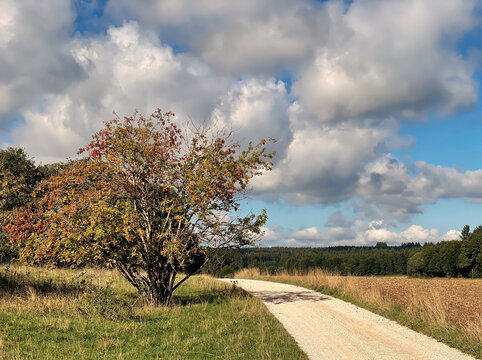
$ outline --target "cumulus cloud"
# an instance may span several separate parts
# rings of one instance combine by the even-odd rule
[[[433,165],[423,162],[417,162],[412,169],[387,154],[373,162],[366,165],[358,181],[357,189],[354,193],[364,199],[357,205],[360,211],[364,211],[368,217],[379,217],[384,212],[397,219],[408,220],[413,214],[422,213],[421,205],[429,203],[434,203],[439,199],[464,198],[473,199],[482,199],[482,170],[460,172],[456,169]]]
[[[306,240],[321,240],[322,238],[322,233],[315,227],[310,227],[298,231],[293,233],[292,236],[297,239]]]
[[[443,238],[445,240],[459,240],[461,235],[461,232],[453,229],[447,231]]]
[[[255,142],[262,138],[273,138],[277,140],[276,144],[269,146],[268,151],[274,151],[278,154],[275,159],[284,159],[285,151],[291,141],[292,135],[290,128],[289,113],[290,102],[285,83],[272,78],[264,80],[264,79],[251,78],[247,80],[242,80],[233,85],[226,94],[222,95],[218,104],[213,111],[211,118],[212,123],[223,128],[232,128],[236,138],[244,147],[251,141]]]
[[[410,167],[389,154],[390,150],[413,147],[417,139],[399,136],[400,121],[419,120],[434,112],[449,112],[475,104],[477,97],[472,62],[457,52],[457,41],[479,23],[476,0],[442,0],[434,2],[379,0],[344,2],[339,1],[283,0],[211,1],[168,0],[108,1],[103,22],[115,19],[104,34],[72,34],[75,15],[68,1],[53,0],[47,5],[40,2],[7,0],[0,2],[0,121],[6,124],[20,118],[25,122],[11,132],[11,145],[24,146],[30,155],[45,162],[60,160],[73,155],[115,110],[120,115],[131,114],[136,107],[146,115],[158,107],[175,112],[180,118],[232,128],[241,143],[267,136],[279,139],[272,149],[278,153],[273,171],[255,179],[253,183],[256,195],[265,200],[285,199],[294,204],[335,204],[346,200],[358,218],[346,218],[341,213],[332,215],[323,232],[313,227],[295,232],[298,237],[277,235],[280,242],[287,238],[294,246],[303,242],[350,241],[362,244],[382,239],[394,243],[410,238],[437,239],[444,237],[431,229],[409,228],[397,234],[389,230],[397,221],[408,221],[413,214],[422,213],[423,205],[444,198],[464,198],[474,202],[482,201],[482,170],[466,172],[419,162]]]
[[[278,236],[276,232],[268,228],[264,227],[262,227],[261,230],[263,234],[262,239],[262,241],[266,241],[271,242],[269,241],[274,241],[278,240]]]
[[[316,2],[305,0],[298,1],[282,0],[215,1],[203,0],[194,2],[185,0],[142,1],[135,4],[130,1],[122,0],[108,3],[106,11],[114,17],[121,19],[129,16],[140,21],[146,26],[157,29],[164,36],[186,43],[190,49],[200,55],[218,71],[223,73],[252,74],[275,74],[284,68],[291,67],[301,62],[312,53],[313,42],[325,37],[328,32],[325,25],[327,15]]]
[[[387,121],[375,127],[370,124],[350,123],[333,126],[309,127],[294,131],[293,138],[286,151],[286,157],[279,162],[272,172],[266,174],[254,182],[256,190],[269,196],[270,190],[296,204],[317,203],[334,203],[352,196],[354,192],[359,176],[366,163],[376,158],[379,150],[384,146],[385,138],[394,131],[394,122]],[[297,122],[296,114],[293,115],[292,122]]]
[[[249,141],[271,136],[279,141],[269,149],[277,152],[280,158],[291,139],[288,110],[290,103],[285,84],[272,78],[240,80],[215,74],[205,62],[187,54],[175,54],[170,46],[161,43],[153,33],[140,30],[136,22],[128,22],[119,27],[109,27],[107,35],[93,38],[77,38],[73,40],[70,50],[73,58],[85,74],[84,78],[71,86],[64,94],[44,96],[42,105],[26,107],[22,114],[26,124],[13,132],[12,136],[17,144],[24,146],[40,160],[53,161],[74,155],[76,150],[87,141],[92,133],[99,129],[103,121],[110,119],[114,110],[121,116],[132,113],[135,108],[146,114],[159,106],[176,113],[177,117],[185,120],[189,118],[198,123],[211,123],[222,128],[232,128],[237,139],[245,144]]]
[[[351,223],[349,227],[331,226],[327,226],[324,232],[315,227],[306,228],[292,233],[284,243],[296,246],[307,246],[314,247],[344,245],[372,246],[379,242],[385,242],[390,245],[399,245],[402,243],[414,242],[423,244],[429,242],[434,243],[446,240],[458,240],[461,233],[455,230],[450,230],[445,234],[442,235],[437,229],[427,229],[419,225],[413,225],[400,232],[390,231],[382,221],[373,221],[368,223],[357,220]]]
[[[338,121],[353,117],[382,116],[418,117],[434,109],[450,111],[458,107],[465,107],[475,103],[477,96],[475,83],[472,78],[473,68],[470,63],[461,58],[455,50],[442,45],[441,40],[446,37],[456,38],[477,24],[473,11],[477,2],[445,0],[436,3],[415,1],[391,1],[354,1],[347,10],[341,3],[328,3],[331,35],[327,43],[316,44],[318,50],[314,61],[302,68],[300,79],[293,86],[294,92],[303,99],[304,104],[322,121],[333,120]]]
[[[136,107],[143,113],[149,113],[161,105],[165,111],[174,111],[182,120],[191,117],[195,120],[208,122],[213,107],[219,97],[228,87],[227,78],[215,76],[202,61],[185,54],[175,55],[171,47],[163,44],[151,33],[144,33],[139,30],[137,23],[130,22],[118,27],[110,27],[106,35],[93,38],[77,38],[69,45],[72,57],[85,74],[84,78],[73,84],[61,95],[44,96],[40,105],[34,104],[22,111],[26,125],[18,128],[11,134],[16,144],[24,146],[29,153],[35,154],[38,159],[46,161],[60,160],[66,156],[73,156],[78,148],[89,140],[92,133],[99,129],[103,122],[113,117],[112,110],[122,116],[131,114]]]
[[[0,122],[6,123],[22,108],[36,102],[45,94],[58,94],[63,92],[71,83],[81,79],[84,75],[80,66],[75,61],[68,50],[69,34],[74,18],[69,2],[61,0],[53,0],[48,2],[3,0],[0,4]]]

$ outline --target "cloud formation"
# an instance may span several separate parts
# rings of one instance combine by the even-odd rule
[[[85,74],[82,79],[74,83],[62,94],[45,96],[41,105],[33,104],[22,111],[26,125],[15,130],[12,135],[17,144],[25,146],[28,152],[45,161],[57,161],[67,156],[73,156],[78,148],[87,142],[92,134],[102,126],[102,122],[114,117],[111,112],[115,111],[121,116],[131,114],[137,108],[143,113],[150,113],[162,104],[163,109],[175,112],[179,117],[185,119],[194,115],[198,121],[207,121],[220,93],[227,90],[229,82],[226,78],[215,75],[203,62],[186,54],[175,54],[170,46],[162,44],[152,32],[141,33],[136,22],[128,22],[119,27],[110,27],[106,35],[93,38],[74,38],[70,45],[70,52],[72,57]]]
[[[362,244],[384,238],[394,242],[412,238],[434,239],[442,237],[428,229],[410,228],[396,235],[388,229],[398,221],[407,221],[426,204],[436,203],[438,199],[463,198],[475,202],[482,201],[482,170],[464,172],[423,162],[408,165],[391,155],[390,150],[414,146],[417,139],[398,135],[399,128],[405,121],[424,121],[429,113],[447,113],[470,107],[478,100],[472,58],[459,54],[457,41],[481,23],[477,0],[442,0],[434,2],[379,0],[345,2],[304,0],[191,1],[185,0],[128,1],[124,0],[109,1],[97,23],[105,23],[106,33],[76,32],[74,27],[76,14],[67,1],[53,0],[47,5],[41,2],[4,0],[0,5],[0,121],[5,126],[17,124],[10,134],[12,145],[25,147],[28,153],[43,162],[57,161],[73,155],[115,110],[119,115],[129,115],[137,108],[146,115],[158,107],[177,113],[178,118],[231,128],[241,143],[267,136],[279,139],[272,149],[277,152],[274,170],[253,182],[256,197],[270,201],[282,198],[295,205],[316,204],[329,205],[347,201],[358,218],[346,219],[341,213],[331,218],[323,232],[312,226],[294,233],[292,243],[303,241],[353,241]],[[383,226],[375,229],[374,220],[383,222]]]
[[[368,211],[369,216],[375,216],[377,209],[380,214],[386,213],[395,218],[402,220],[408,220],[413,214],[422,213],[421,205],[433,203],[440,199],[463,198],[477,200],[482,199],[482,170],[460,172],[456,169],[432,165],[421,161],[414,164],[413,169],[386,154],[373,162],[366,165],[364,171],[358,179],[356,195],[363,199],[364,205]]]
[[[390,245],[398,245],[411,242],[424,244],[430,242],[439,242],[443,240],[459,240],[460,232],[456,230],[449,230],[445,234],[441,234],[438,229],[427,229],[419,225],[412,225],[400,232],[391,231],[380,221],[374,221],[367,223],[357,220],[348,227],[334,226],[328,226],[324,232],[315,227],[305,228],[292,233],[283,239],[273,231],[276,235],[270,234],[272,239],[279,240],[282,245],[310,247],[350,245],[367,246],[373,246],[378,242],[384,242]]]
[[[478,23],[472,11],[476,4],[472,1],[465,2],[446,0],[435,3],[415,1],[390,1],[377,1],[355,2],[347,9],[340,3],[329,3],[327,7],[329,12],[331,35],[326,43],[317,44],[317,53],[313,61],[301,69],[300,80],[293,85],[294,93],[301,97],[307,108],[323,121],[333,120],[338,121],[355,117],[380,117],[391,116],[417,118],[431,110],[450,111],[456,108],[469,106],[476,101],[476,87],[472,77],[473,69],[470,63],[461,58],[454,48],[444,47],[441,42],[444,37],[456,38]]]
[[[68,2],[61,0],[53,0],[48,2],[4,0],[0,4],[0,124],[8,123],[19,111],[38,101],[45,95],[62,93],[71,83],[81,79],[84,75],[80,66],[69,53],[69,35],[74,17]]]

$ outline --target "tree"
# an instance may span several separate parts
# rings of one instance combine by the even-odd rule
[[[462,240],[460,248],[460,253],[458,257],[458,261],[457,265],[460,271],[464,276],[469,277],[478,277],[482,276],[482,227],[478,226],[471,234],[470,236],[463,240]]]
[[[426,266],[425,262],[424,253],[423,251],[419,251],[415,253],[408,259],[407,264],[407,274],[411,276],[421,276],[425,274]]]
[[[21,206],[25,206],[31,203],[33,199],[31,194],[42,178],[42,173],[36,166],[33,160],[29,159],[27,155],[23,149],[8,147],[10,148],[0,150],[0,247],[0,263],[9,260],[15,256],[15,251],[8,240],[4,229],[9,215],[13,210]]]
[[[10,211],[19,206],[26,205],[32,201],[31,194],[36,186],[42,178],[42,174],[33,161],[27,157],[27,155],[23,149],[8,147],[10,148],[0,150],[0,210],[2,213]]]
[[[230,142],[230,133],[221,132],[215,134],[197,129],[184,134],[172,120],[175,114],[158,111],[147,118],[137,114],[121,119],[117,117],[105,124],[105,128],[95,134],[87,147],[78,151],[85,157],[42,184],[38,192],[45,193],[37,208],[31,207],[19,211],[9,227],[11,238],[21,243],[21,258],[29,262],[76,266],[92,263],[113,266],[150,302],[156,304],[169,304],[174,290],[191,275],[199,271],[208,259],[208,248],[239,247],[252,244],[260,238],[260,229],[266,220],[266,213],[241,217],[235,216],[241,199],[247,192],[250,179],[271,167],[272,153],[266,153],[264,139],[256,146],[250,143],[244,151],[237,144]],[[183,272],[185,277],[176,283],[176,277]]]
[[[464,226],[459,237],[460,237],[460,240],[464,240],[468,238],[469,237],[471,233],[470,232],[470,227],[468,224]]]

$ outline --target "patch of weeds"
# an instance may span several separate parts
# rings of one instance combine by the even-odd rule
[[[84,294],[77,299],[76,304],[77,312],[87,319],[93,319],[99,317],[112,321],[134,319],[135,317],[135,313],[134,309],[137,303],[137,298],[135,302],[130,302],[123,297],[119,296],[111,287],[100,287],[86,290]]]

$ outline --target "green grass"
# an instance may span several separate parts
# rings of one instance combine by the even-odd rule
[[[280,323],[267,310],[261,302],[233,286],[205,277],[195,277],[185,283],[174,296],[174,305],[170,307],[153,307],[144,304],[126,282],[113,272],[90,270],[83,277],[75,278],[76,272],[65,270],[50,271],[45,269],[17,268],[8,272],[0,271],[0,359],[7,359],[307,359]]]

